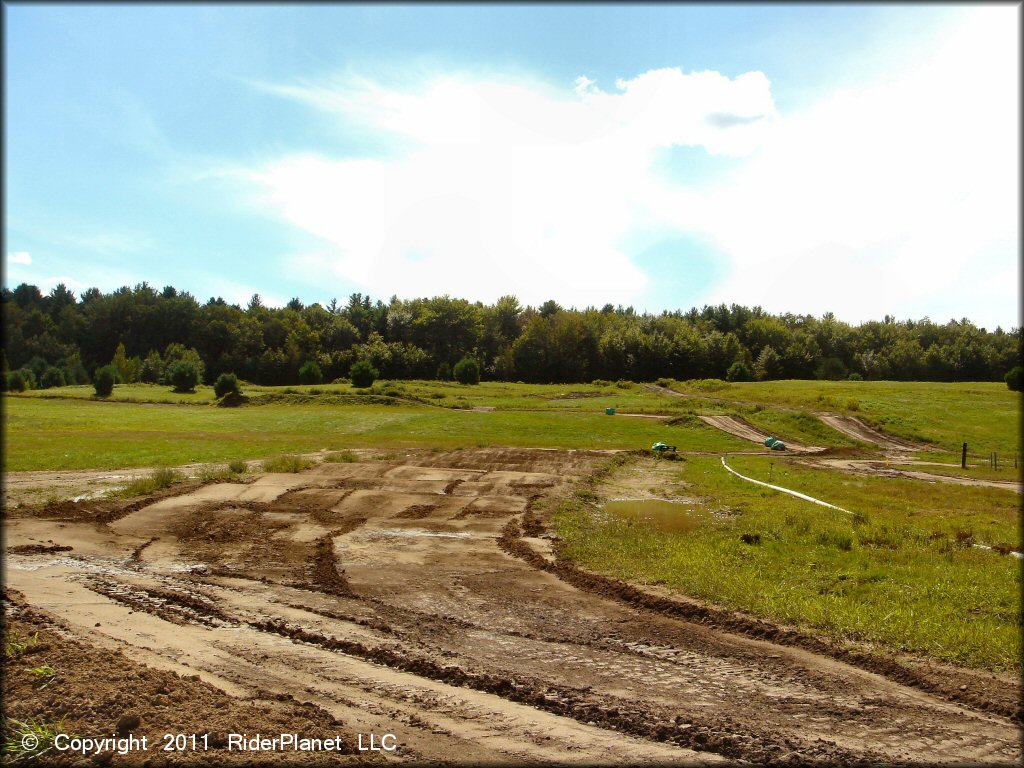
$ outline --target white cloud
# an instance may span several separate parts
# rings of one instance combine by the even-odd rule
[[[32,259],[30,253],[25,251],[21,251],[17,252],[9,252],[7,255],[8,264],[31,265],[32,263]]]
[[[262,203],[289,222],[324,239],[332,247],[297,259],[298,270],[317,282],[330,277],[353,281],[375,295],[421,296],[445,293],[488,300],[510,292],[533,304],[555,296],[563,304],[631,303],[650,282],[619,245],[646,214],[639,204],[654,181],[651,167],[654,150],[671,145],[703,146],[711,153],[741,155],[750,152],[775,117],[768,80],[760,73],[748,73],[733,80],[712,72],[686,74],[676,69],[660,69],[618,83],[607,93],[585,78],[576,80],[575,90],[553,91],[543,84],[457,76],[438,77],[413,89],[398,90],[356,77],[327,83],[264,87],[390,134],[400,142],[397,154],[383,158],[335,159],[313,154],[293,155],[272,161],[248,174],[263,189]]]
[[[884,316],[970,317],[987,326],[1015,324],[1018,249],[1019,11],[1014,7],[965,8],[939,36],[894,53],[894,61],[914,61],[856,89],[841,90],[795,114],[777,115],[768,77],[752,71],[731,79],[719,73],[656,69],[606,87],[584,76],[559,88],[536,81],[461,73],[434,76],[396,88],[358,76],[261,87],[335,116],[344,132],[359,127],[388,142],[388,150],[372,157],[329,157],[314,153],[282,155],[240,173],[255,186],[263,209],[324,240],[324,248],[293,257],[294,272],[315,285],[339,281],[381,297],[450,294],[489,301],[509,292],[532,304],[552,297],[567,305],[643,303],[644,293],[658,282],[678,283],[679,275],[645,274],[624,246],[643,232],[690,233],[716,246],[725,262],[725,278],[700,301],[759,304],[770,310],[835,314],[851,322]],[[674,146],[701,148],[710,155],[738,158],[727,178],[670,180],[656,164],[661,149]]]
[[[677,223],[706,231],[731,258],[732,276],[715,290],[709,300],[756,304],[775,311],[833,312],[856,321],[890,314],[944,320],[966,316],[989,327],[1014,323],[1018,304],[1016,279],[992,283],[992,275],[1010,276],[1017,269],[1019,233],[1019,119],[1018,28],[1014,8],[989,8],[968,13],[910,70],[889,81],[855,91],[840,92],[803,113],[781,120],[761,151],[725,184],[685,195],[669,192],[660,199],[661,206],[688,212]]]

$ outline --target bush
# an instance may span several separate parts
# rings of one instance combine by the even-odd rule
[[[373,382],[379,377],[379,372],[369,361],[361,360],[352,365],[349,373],[353,387],[360,388],[366,388],[372,386]]]
[[[199,371],[196,365],[192,362],[188,360],[180,360],[171,364],[168,368],[168,380],[176,392],[190,392],[194,390],[199,381]]]
[[[112,392],[117,376],[117,371],[113,366],[107,365],[97,369],[93,378],[93,385],[97,396],[102,397],[108,397]]]
[[[323,374],[317,362],[312,360],[308,360],[299,368],[299,380],[301,384],[319,384],[323,382]]]
[[[851,372],[848,377],[847,376],[848,381],[864,381],[863,377],[860,373],[856,372]]]
[[[49,366],[44,372],[41,378],[40,384],[42,389],[65,386],[66,382],[63,370],[54,366]]]
[[[671,378],[663,378],[656,379],[656,384],[661,387],[666,388],[671,388],[675,384],[675,380]]]
[[[449,381],[452,377],[452,373],[450,367],[447,362],[443,362],[438,367],[435,374],[435,379],[442,381]]]
[[[27,384],[21,371],[17,370],[8,373],[6,383],[8,391],[17,392],[24,392],[27,388]]]
[[[314,465],[313,462],[302,457],[294,455],[283,455],[262,461],[262,471],[273,473],[297,473]]]
[[[335,463],[353,463],[358,462],[358,457],[350,451],[345,451],[330,453],[324,457],[324,462]]]
[[[472,357],[466,356],[457,362],[454,367],[452,372],[456,381],[462,384],[479,384],[480,378],[480,370],[479,363]]]
[[[234,373],[221,373],[218,377],[214,385],[214,391],[215,397],[220,398],[229,393],[240,393],[237,377]]]
[[[751,381],[753,377],[749,369],[745,363],[741,361],[735,361],[730,367],[727,372],[726,377],[727,381],[732,382],[742,382]]]
[[[228,467],[229,471],[235,474],[242,474],[246,472],[248,468],[247,464],[244,460],[236,459],[229,462]]]
[[[619,379],[615,384],[616,387],[622,389],[631,389],[634,385],[632,381],[623,379]]]
[[[1005,374],[1004,380],[1011,391],[1024,391],[1024,367],[1020,366],[1016,366]]]

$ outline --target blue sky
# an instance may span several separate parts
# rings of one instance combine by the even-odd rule
[[[881,317],[969,318],[987,327],[1018,325],[1019,9],[1013,6],[755,5],[386,6],[32,5],[5,5],[5,283],[111,289],[144,281],[243,303],[256,291],[269,303],[327,301],[359,290],[382,300],[446,293],[488,303],[507,292],[535,305],[550,297],[567,306],[622,304],[653,311],[732,301],[779,311],[835,314],[852,322]]]

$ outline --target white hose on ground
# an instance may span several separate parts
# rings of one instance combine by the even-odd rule
[[[729,472],[746,481],[770,488],[802,499],[814,503],[852,515],[854,513],[834,505],[795,491],[753,479],[745,476],[737,472],[729,467],[724,456],[721,456],[721,463]]]
[[[795,491],[778,486],[773,485],[747,477],[737,472],[728,465],[724,456],[720,458],[722,464],[729,472],[746,481],[760,485],[830,508],[852,515],[853,513],[847,510],[823,501]],[[1024,553],[1016,551],[1012,551],[1007,554],[1019,559],[1024,559]],[[977,544],[971,545],[977,549],[992,550],[993,548],[985,545]]]

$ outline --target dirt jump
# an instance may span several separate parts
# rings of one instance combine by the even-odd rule
[[[885,434],[873,428],[856,418],[839,414],[823,412],[816,412],[815,415],[819,417],[825,424],[842,433],[857,440],[874,444],[886,451],[926,451],[928,447]]]
[[[769,435],[760,431],[738,417],[727,415],[702,415],[698,417],[707,424],[740,438],[764,445]],[[785,444],[787,452],[802,453],[815,453],[823,451],[822,447],[807,446],[786,440]]]
[[[109,733],[129,712],[128,730],[158,737],[189,704],[180,691],[220,703],[206,760],[247,759],[224,752],[229,733],[271,727],[253,711],[281,712],[308,736],[393,734],[397,750],[379,757],[392,762],[698,764],[740,760],[758,763],[1016,763],[1020,761],[1019,686],[1005,676],[962,671],[904,675],[817,651],[764,624],[721,611],[697,610],[561,564],[536,507],[545,499],[563,495],[606,454],[582,451],[476,449],[444,453],[416,452],[399,459],[322,464],[301,474],[264,474],[253,481],[205,484],[146,503],[91,501],[11,510],[6,522],[5,580],[10,611],[46,626],[57,642],[76,644],[53,665],[89,664],[88,675],[108,670],[126,686],[90,708],[95,734]]]

